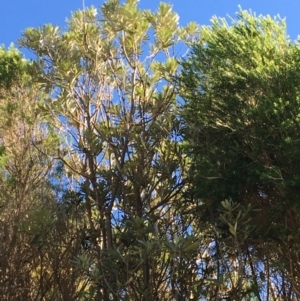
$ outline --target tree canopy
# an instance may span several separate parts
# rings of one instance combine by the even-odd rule
[[[284,21],[266,16],[257,16],[242,10],[229,25],[225,19],[213,18],[211,26],[201,27],[201,41],[192,46],[192,53],[184,63],[181,80],[181,94],[186,100],[184,109],[185,127],[184,131],[188,146],[187,150],[192,159],[194,174],[194,194],[204,202],[210,212],[224,199],[229,199],[242,206],[251,204],[256,210],[251,217],[255,227],[247,234],[248,238],[247,246],[254,244],[258,247],[263,242],[275,240],[281,242],[286,247],[291,245],[291,241],[298,240],[299,180],[299,88],[299,42],[293,42],[288,38]],[[298,265],[293,254],[288,263]],[[291,279],[295,274],[296,266],[294,271],[290,271]],[[271,244],[273,250],[277,248]]]
[[[210,26],[200,26],[193,22],[184,27],[179,27],[179,17],[169,4],[161,3],[155,12],[140,9],[137,0],[108,0],[99,8],[92,7],[72,13],[65,29],[49,24],[36,28],[27,28],[18,43],[31,51],[36,58],[29,62],[13,46],[8,49],[0,48],[0,224],[3,254],[0,259],[0,300],[34,300],[73,301],[96,300],[152,301],[215,300],[296,300],[300,299],[299,274],[299,161],[299,41],[292,42],[287,35],[285,21],[240,10],[234,19],[213,18]]]

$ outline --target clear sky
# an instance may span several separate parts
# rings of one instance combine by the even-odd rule
[[[224,17],[228,15],[234,16],[239,4],[244,9],[250,9],[257,14],[268,14],[272,16],[279,15],[286,18],[288,34],[294,41],[300,33],[300,0],[202,0],[172,0],[167,2],[173,4],[174,11],[178,13],[180,17],[180,24],[185,25],[190,21],[195,21],[200,24],[208,25],[210,18],[214,15]],[[47,23],[51,23],[65,28],[65,20],[70,16],[71,12],[83,8],[83,0],[2,0],[0,8],[0,44],[7,46],[12,42],[16,43],[17,39],[19,38],[26,27],[37,27]],[[140,0],[140,7],[155,10],[161,0]],[[84,0],[87,7],[91,5],[98,7],[102,5],[103,0]]]

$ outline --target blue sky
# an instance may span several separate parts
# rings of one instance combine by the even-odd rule
[[[201,0],[173,0],[164,2],[173,3],[174,10],[180,15],[180,24],[185,25],[190,21],[196,21],[197,23],[207,25],[213,15],[224,17],[227,15],[233,16],[238,9],[238,5],[241,5],[243,9],[250,9],[258,14],[279,15],[286,18],[288,33],[294,41],[300,33],[300,1],[296,0]],[[66,19],[70,16],[71,11],[74,11],[83,7],[83,0],[23,0],[7,0],[1,1],[0,18],[0,44],[7,46],[12,42],[16,42],[26,27],[37,27],[47,23],[58,25],[64,28]],[[140,0],[140,7],[155,10],[161,0]],[[97,7],[102,5],[103,0],[85,0],[85,6],[93,5]]]

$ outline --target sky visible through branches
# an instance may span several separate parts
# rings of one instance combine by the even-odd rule
[[[246,10],[250,9],[258,15],[261,14],[274,16],[279,14],[281,18],[286,18],[288,33],[292,40],[296,39],[299,33],[300,21],[298,12],[300,11],[300,2],[292,0],[261,1],[259,0],[230,0],[226,1],[212,0],[208,1],[194,0],[174,0],[165,2],[172,3],[174,11],[178,13],[180,17],[180,25],[185,26],[189,21],[194,21],[202,25],[206,25],[210,23],[210,19],[214,15],[221,17],[229,15],[234,17],[235,13],[239,10],[239,5]],[[22,32],[28,27],[37,27],[49,23],[57,25],[65,29],[66,25],[65,20],[70,17],[71,11],[75,11],[83,8],[83,0],[69,1],[61,1],[57,0],[49,1],[41,1],[35,0],[27,1],[13,0],[11,1],[4,1],[1,3],[0,16],[0,44],[4,44],[7,48],[12,42],[17,44],[17,39],[21,37]],[[147,9],[155,10],[161,1],[159,0],[140,0],[140,8]],[[103,4],[103,0],[85,0],[84,4],[86,8],[92,5],[98,7]],[[31,54],[23,50],[28,58]]]

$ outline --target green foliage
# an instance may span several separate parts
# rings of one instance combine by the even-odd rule
[[[298,140],[298,125],[297,117],[299,113],[298,68],[298,44],[292,44],[287,38],[283,21],[275,21],[268,17],[256,17],[242,10],[238,15],[238,19],[229,26],[224,19],[213,19],[211,27],[202,27],[202,43],[195,44],[190,59],[183,63],[182,95],[187,99],[186,114],[189,129],[186,133],[190,139],[192,153],[196,154],[195,160],[199,173],[201,195],[221,200],[228,197],[241,200],[245,197],[245,192],[255,190],[271,197],[271,190],[291,187],[295,198],[299,195],[296,188],[298,166],[297,159]]]
[[[178,56],[183,45],[186,51],[187,46],[197,34],[198,27],[192,24],[187,28],[178,28],[178,16],[169,4],[161,3],[156,12],[144,11],[138,7],[138,1],[106,1],[99,11],[93,7],[73,13],[67,24],[66,32],[50,24],[37,29],[31,28],[26,30],[20,43],[38,55],[31,70],[42,90],[50,94],[38,104],[38,111],[45,116],[64,138],[58,156],[64,165],[64,172],[74,187],[81,187],[73,195],[80,194],[81,202],[76,207],[81,209],[80,228],[88,242],[82,254],[74,254],[73,264],[80,277],[90,282],[90,298],[101,300],[152,300],[154,296],[166,301],[175,293],[170,291],[172,261],[171,250],[166,248],[168,240],[173,240],[175,234],[183,237],[179,244],[181,265],[181,271],[196,259],[197,240],[194,234],[187,238],[187,230],[181,227],[179,218],[173,221],[180,228],[174,231],[168,218],[161,220],[161,212],[173,210],[171,203],[180,205],[188,163],[177,137],[179,122],[176,117],[176,82],[174,78],[178,73]],[[164,261],[165,269],[161,270],[159,266],[160,259]],[[184,285],[191,286],[191,280]],[[86,286],[86,297],[89,291]]]
[[[254,222],[255,230],[246,241],[258,247],[263,237],[267,241],[275,241],[271,248],[278,248],[278,241],[286,241],[289,231],[294,232],[299,225],[294,218],[290,224],[288,216],[295,215],[299,207],[299,175],[300,171],[299,158],[299,116],[300,111],[299,76],[299,41],[293,42],[287,37],[285,22],[280,19],[273,19],[268,16],[257,16],[241,10],[229,25],[225,19],[213,18],[211,26],[202,26],[201,31],[201,41],[192,45],[192,51],[188,59],[182,63],[181,94],[185,100],[184,112],[185,126],[184,134],[187,141],[187,149],[192,161],[194,176],[194,195],[205,203],[211,222],[216,223],[216,216],[213,208],[218,208],[220,202],[230,198],[246,207],[250,204],[260,210],[246,213]],[[223,222],[228,224],[230,233],[235,237],[239,226],[239,222],[230,221],[222,215]],[[241,225],[240,229],[246,237],[249,230]],[[269,254],[269,250],[263,248],[265,252]]]
[[[0,88],[7,89],[17,82],[24,80],[26,72],[27,63],[24,59],[19,51],[12,45],[7,51],[4,46],[0,46]]]
[[[155,12],[140,10],[137,0],[107,0],[99,10],[94,7],[73,12],[65,30],[50,24],[26,30],[19,43],[36,54],[36,60],[29,65],[14,47],[0,50],[0,190],[0,235],[3,251],[0,261],[0,297],[6,300],[128,300],[132,301],[235,300],[296,300],[299,294],[299,215],[297,211],[299,194],[299,84],[299,42],[292,43],[286,35],[284,22],[242,11],[228,24],[225,19],[213,18],[211,26],[198,27],[193,21],[183,28],[178,26],[178,16],[169,4],[161,3]],[[185,100],[183,110],[179,110],[178,91]],[[179,60],[188,53],[187,61]]]

